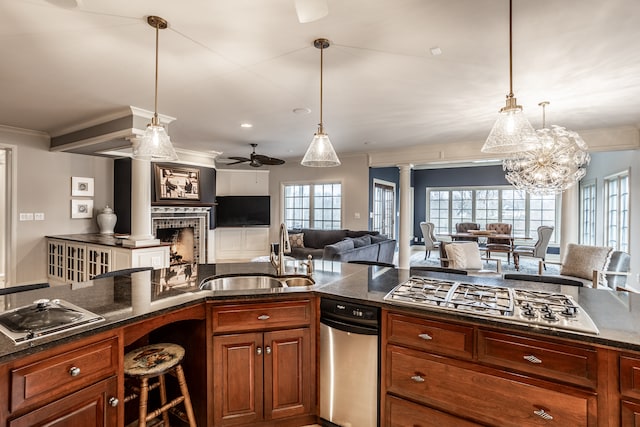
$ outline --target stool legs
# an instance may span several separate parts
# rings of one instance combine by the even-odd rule
[[[167,401],[166,389],[165,382],[165,378],[164,374],[163,374],[159,376],[160,392],[160,396],[161,406],[163,407],[166,405]],[[165,426],[170,426],[169,422],[168,411],[163,411],[162,414],[163,421]]]
[[[190,427],[197,427],[196,425],[195,418],[192,407],[190,397],[186,383],[185,377],[182,369],[181,365],[177,365],[175,369],[178,379],[179,386],[183,396],[184,396],[184,405],[187,413],[187,417],[189,422]]]
[[[140,386],[139,415],[139,424],[138,422],[139,427],[146,427],[147,408],[148,398],[148,378],[142,378]]]

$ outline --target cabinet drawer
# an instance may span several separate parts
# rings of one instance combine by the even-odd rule
[[[478,330],[478,361],[524,372],[558,381],[562,381],[595,389],[597,382],[597,351],[593,349],[560,344],[508,334]]]
[[[529,383],[510,375],[500,376],[500,373],[486,368],[477,370],[467,369],[464,362],[457,362],[438,356],[429,355],[414,350],[393,346],[387,346],[387,392],[413,400],[484,424],[519,427],[543,425],[549,417],[553,418],[553,425],[566,426],[579,426],[594,425],[596,417],[596,395],[557,385],[553,385],[553,390]]]
[[[118,339],[114,337],[73,350],[55,354],[30,364],[17,367],[11,370],[11,400],[10,407],[12,412],[27,406],[58,397],[83,388],[100,380],[116,374],[118,366]]]
[[[636,403],[622,400],[621,405],[621,425],[624,427],[640,427],[640,405]]]
[[[253,330],[257,330],[267,328],[274,328],[309,325],[311,322],[311,305],[309,300],[303,300],[301,301],[292,301],[272,303],[227,305],[218,307],[214,306],[212,315],[214,332],[223,332]]]
[[[457,417],[420,405],[387,395],[386,404],[385,426],[394,427],[404,427],[408,426],[419,427],[440,427],[445,426],[468,427],[476,427],[481,425],[472,422],[466,421]]]
[[[470,359],[473,355],[473,328],[464,326],[389,313],[388,317],[387,336],[388,342],[430,351],[436,353]]]
[[[640,358],[628,356],[620,356],[620,383],[621,393],[626,396],[638,399],[640,399]]]

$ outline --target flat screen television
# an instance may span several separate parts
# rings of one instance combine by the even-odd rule
[[[216,198],[215,214],[216,222],[216,227],[233,227],[256,226],[270,226],[270,196],[220,196]]]

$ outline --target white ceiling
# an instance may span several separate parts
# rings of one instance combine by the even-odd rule
[[[169,29],[160,31],[159,113],[178,118],[169,128],[174,146],[199,151],[222,151],[224,156],[248,156],[251,142],[259,143],[257,153],[291,159],[303,155],[319,122],[320,51],[312,46],[314,38],[327,37],[333,45],[324,52],[324,125],[338,154],[438,143],[484,141],[508,92],[508,0],[328,0],[329,15],[306,25],[298,22],[293,0],[78,0],[75,8],[60,7],[74,0],[0,0],[0,124],[48,132],[55,137],[76,125],[131,106],[153,110],[155,30],[146,23],[147,15],[158,15],[169,21]],[[640,0],[513,0],[514,93],[534,127],[541,127],[540,101],[550,101],[546,121],[576,130],[640,125]],[[309,107],[311,114],[293,114],[294,108]],[[431,47],[440,47],[442,55],[431,56]],[[253,123],[253,129],[240,128],[242,122]]]

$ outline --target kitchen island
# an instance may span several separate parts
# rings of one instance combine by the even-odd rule
[[[58,403],[73,406],[75,401],[93,393],[92,411],[119,425],[124,425],[125,411],[121,403],[125,391],[120,360],[126,349],[146,341],[175,339],[188,349],[185,370],[200,425],[298,425],[315,421],[318,413],[317,380],[317,299],[324,296],[377,306],[382,309],[381,425],[408,425],[415,413],[423,413],[443,425],[454,417],[456,423],[499,425],[541,425],[548,417],[597,426],[625,425],[640,414],[640,355],[640,295],[572,287],[432,274],[445,279],[484,284],[543,289],[569,294],[589,314],[600,331],[599,335],[526,326],[466,313],[398,306],[383,299],[394,286],[409,279],[409,271],[315,260],[314,286],[234,291],[200,291],[197,285],[208,277],[239,274],[274,274],[270,263],[198,265],[188,277],[176,277],[165,270],[53,287],[4,297],[4,310],[25,306],[40,298],[65,300],[104,317],[104,321],[18,345],[2,335],[0,339],[0,387],[12,397],[0,403],[0,425],[28,425],[37,417],[60,413]],[[252,334],[260,348],[277,333],[289,345],[294,342],[299,350],[294,371],[296,375],[311,374],[300,381],[299,402],[278,402],[272,390],[260,390],[261,407],[242,414],[224,414],[225,401],[219,401],[224,383],[219,381],[224,366],[218,357],[234,336]],[[82,361],[88,348],[91,360],[104,360],[80,384],[74,377],[53,392],[45,386],[36,387],[33,381],[56,377],[45,374],[52,365],[66,371],[69,358]],[[260,326],[233,320],[237,313],[255,313],[271,309],[273,323]],[[532,392],[530,417],[516,411],[512,397]],[[513,348],[546,356],[541,363],[510,360]],[[430,340],[413,341],[413,335],[423,335],[428,329],[432,333]],[[465,392],[479,409],[467,411]],[[497,396],[496,400],[471,397],[483,392]],[[490,402],[499,414],[489,414],[482,402]],[[566,410],[559,414],[554,413],[552,406],[559,402]],[[286,319],[277,317],[292,312]]]

